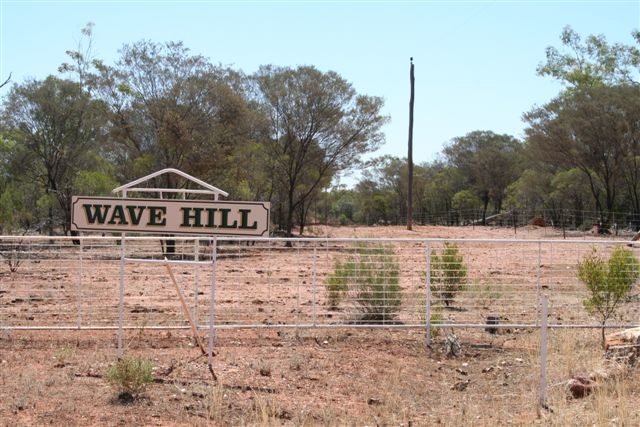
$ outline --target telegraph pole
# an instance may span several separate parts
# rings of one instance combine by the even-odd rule
[[[409,123],[408,146],[408,188],[407,211],[407,230],[412,230],[413,216],[413,162],[412,149],[413,143],[414,99],[414,85],[415,81],[414,76],[414,70],[413,57],[410,58],[411,63],[410,68],[410,102]]]

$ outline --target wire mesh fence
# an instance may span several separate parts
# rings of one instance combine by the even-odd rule
[[[193,318],[200,328],[331,327],[481,327],[485,328],[538,327],[540,322],[540,299],[543,294],[549,297],[549,327],[598,327],[599,321],[585,310],[583,303],[590,293],[578,276],[578,266],[590,253],[607,260],[615,248],[626,248],[638,259],[638,248],[623,240],[523,240],[281,239],[161,237],[127,237],[124,243],[116,237],[1,237],[0,242],[0,329],[74,329],[155,328],[164,329],[189,327],[167,268],[171,268]],[[636,285],[624,299],[611,324],[629,326],[638,324],[640,317],[640,293]],[[122,289],[122,305],[118,297]]]

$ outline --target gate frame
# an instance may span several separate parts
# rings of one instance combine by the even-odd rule
[[[163,193],[181,193],[186,200],[186,194],[203,194],[212,195],[214,200],[218,200],[220,196],[227,197],[228,193],[216,187],[175,168],[165,168],[113,189],[112,193],[116,194],[120,193],[122,198],[126,198],[128,192],[139,192],[158,193],[159,199],[163,199]],[[128,262],[133,263],[162,263],[166,265],[175,264],[209,265],[209,261],[198,261],[198,239],[194,245],[194,261],[158,260],[150,260],[127,258],[125,249],[126,233],[122,231],[120,243],[121,244],[120,253],[118,318],[117,341],[117,352],[119,359],[123,354],[122,339],[123,335],[124,313],[125,264]],[[212,257],[211,265],[212,271],[210,293],[208,351],[208,360],[209,368],[212,369],[213,345],[215,334],[214,324],[216,275],[217,241],[216,237],[211,237]],[[204,188],[204,189],[154,188],[136,186],[166,173],[174,173]],[[195,296],[196,300],[199,279],[198,270],[196,269],[195,282],[196,291]],[[197,316],[197,305],[193,313]]]

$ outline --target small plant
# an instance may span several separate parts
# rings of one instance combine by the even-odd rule
[[[336,262],[333,273],[329,277],[327,282],[328,303],[333,306],[347,295],[351,297],[362,314],[358,321],[364,323],[382,323],[392,320],[401,306],[401,289],[399,285],[399,264],[391,249],[382,247],[371,247],[363,245],[344,262]]]
[[[65,345],[65,346],[59,348],[54,351],[53,357],[56,362],[54,366],[58,368],[62,368],[66,366],[68,362],[70,357],[72,357],[75,352],[73,348]]]
[[[292,357],[289,362],[289,366],[291,370],[299,371],[302,370],[303,366],[305,366],[306,361],[307,362],[305,358],[296,353]]]
[[[610,258],[606,260],[598,256],[595,247],[578,265],[577,276],[586,286],[590,296],[583,301],[583,305],[588,313],[599,317],[602,327],[602,344],[604,349],[605,341],[605,328],[607,320],[613,316],[619,305],[625,299],[640,276],[640,264],[631,251],[622,247],[616,247],[612,252]]]
[[[431,254],[431,267],[430,272],[431,290],[433,294],[441,299],[447,307],[451,306],[455,298],[456,294],[464,288],[467,277],[467,268],[464,262],[464,258],[455,244],[446,243],[440,254],[434,249]]]
[[[474,296],[484,308],[488,309],[495,301],[501,298],[503,294],[500,284],[480,284],[473,288]]]
[[[0,257],[7,265],[11,273],[15,273],[19,268],[23,260],[23,256],[27,251],[26,245],[22,244],[22,241],[18,241],[20,242],[14,243],[0,244]]]
[[[122,401],[130,401],[136,398],[140,394],[144,392],[149,384],[153,382],[152,365],[150,362],[142,359],[125,357],[116,362],[107,370],[106,377],[108,383],[118,394],[118,398]]]
[[[442,324],[444,319],[441,313],[436,311],[436,312],[431,313],[430,319],[430,323],[432,326],[434,325],[438,325]],[[431,330],[431,336],[435,338],[439,336],[441,332],[442,329],[438,327],[434,328],[432,327]]]
[[[258,370],[261,376],[270,377],[272,374],[272,367],[270,363],[266,361],[260,359],[260,363],[258,365]]]

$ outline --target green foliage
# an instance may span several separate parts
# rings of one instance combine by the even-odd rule
[[[106,379],[109,385],[121,396],[126,395],[134,397],[144,392],[147,386],[153,382],[152,366],[151,362],[139,358],[122,357],[106,371]]]
[[[454,194],[452,201],[452,207],[457,210],[469,210],[476,209],[481,207],[481,200],[472,191],[468,190],[463,190]]]
[[[640,264],[631,251],[620,247],[616,247],[607,261],[597,256],[595,249],[578,264],[578,278],[587,286],[590,296],[582,302],[586,310],[592,314],[599,314],[605,320],[611,316],[620,302],[627,296],[640,275]]]
[[[442,311],[437,310],[431,312],[430,318],[430,322],[431,326],[435,325],[439,325],[444,323],[444,317],[441,312]],[[442,332],[442,328],[438,327],[431,327],[431,336],[435,338],[439,336]],[[422,323],[426,321],[426,307],[422,307],[419,312],[419,319]]]
[[[65,367],[68,363],[70,358],[74,356],[75,352],[74,348],[68,345],[65,345],[56,349],[53,354],[53,357],[56,362],[54,366],[57,367]]]
[[[338,305],[345,295],[349,288],[349,284],[355,280],[357,270],[357,266],[355,261],[350,260],[345,263],[336,262],[333,273],[326,279],[326,290],[328,303],[331,309],[336,309]]]
[[[595,248],[578,264],[577,273],[578,278],[585,284],[589,293],[589,297],[583,300],[583,304],[588,313],[599,316],[603,326],[602,333],[602,338],[604,346],[604,327],[607,320],[613,316],[620,303],[625,299],[640,276],[640,263],[633,255],[632,251],[618,246],[612,252],[610,258],[606,260],[598,256]]]
[[[350,83],[333,71],[323,72],[312,66],[286,67],[262,66],[252,78],[256,87],[257,101],[268,116],[279,119],[267,121],[269,140],[267,144],[268,165],[272,166],[270,177],[273,183],[272,187],[282,195],[283,218],[279,221],[287,233],[291,234],[296,211],[302,227],[311,200],[318,197],[320,190],[330,185],[332,179],[337,173],[352,168],[359,163],[361,155],[375,150],[383,143],[384,136],[380,129],[389,119],[380,113],[384,103],[382,98],[359,95]]]
[[[0,231],[4,234],[8,234],[23,229],[27,229],[32,220],[33,216],[31,212],[27,207],[27,195],[18,187],[10,184],[0,196]]]
[[[500,135],[489,131],[473,131],[462,137],[455,138],[444,148],[444,153],[449,162],[460,170],[468,180],[467,185],[473,189],[480,197],[486,210],[489,203],[492,200],[496,211],[500,211],[507,187],[518,177],[521,169],[523,145],[521,141],[509,135],[504,134]]]
[[[74,180],[74,187],[77,194],[89,196],[94,196],[109,195],[112,189],[118,186],[118,183],[111,177],[102,172],[84,170],[86,171],[80,171],[76,176]]]
[[[79,170],[94,169],[94,160],[106,135],[106,123],[102,103],[93,98],[81,83],[50,76],[43,80],[29,80],[24,83],[13,86],[3,103],[3,110],[0,116],[3,126],[15,142],[15,146],[11,150],[10,164],[14,174],[12,178],[16,181],[37,183],[39,191],[31,197],[35,198],[44,193],[51,197],[46,202],[46,206],[38,204],[46,209],[46,218],[49,234],[59,227],[68,234],[71,221],[71,198],[74,192],[73,182]]]
[[[550,198],[556,205],[571,208],[576,211],[582,211],[591,197],[591,191],[588,178],[580,169],[576,168],[564,170],[555,173],[551,183],[552,187],[552,191],[549,195]],[[595,181],[594,183],[599,193],[605,193],[600,181]],[[592,225],[588,223],[588,229]]]
[[[523,172],[519,178],[507,187],[507,196],[505,203],[508,208],[526,209],[531,208],[546,208],[548,204],[549,194],[551,191],[551,182],[553,175],[549,173],[532,169],[528,169]]]
[[[399,264],[391,249],[380,246],[374,247],[363,245],[344,262],[336,261],[334,271],[327,279],[327,298],[330,305],[335,307],[341,300],[348,296],[357,306],[361,314],[358,322],[369,323],[381,323],[390,321],[394,318],[401,305],[402,291],[399,285]]]
[[[439,254],[435,249],[431,254],[431,267],[430,271],[431,291],[434,296],[438,297],[444,302],[446,306],[450,306],[453,302],[457,293],[463,289],[466,283],[467,275],[467,268],[464,262],[463,256],[460,252],[458,247],[454,244],[445,243],[444,247]]]
[[[539,75],[549,75],[559,80],[573,88],[580,87],[633,82],[635,75],[632,68],[638,64],[639,53],[637,48],[617,43],[609,45],[603,35],[590,35],[584,39],[574,30],[570,26],[566,26],[563,30],[560,37],[563,47],[562,51],[554,47],[547,47],[546,52],[547,62],[538,66],[537,71]],[[633,35],[638,42],[637,33]]]

